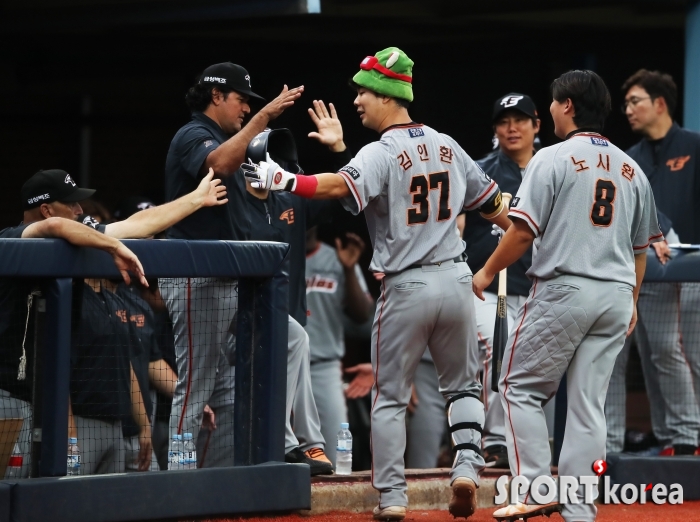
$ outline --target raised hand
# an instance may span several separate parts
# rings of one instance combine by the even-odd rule
[[[271,120],[275,119],[281,115],[285,110],[294,104],[295,100],[299,98],[304,90],[304,86],[300,86],[292,89],[289,89],[285,84],[282,92],[274,99],[259,111],[265,114]]]
[[[209,168],[207,175],[201,180],[196,190],[197,197],[201,199],[203,207],[222,205],[228,202],[228,199],[225,197],[227,193],[226,187],[222,183],[222,179],[213,179],[214,173],[213,169]]]
[[[309,108],[308,112],[313,122],[317,128],[317,132],[312,132],[307,136],[317,140],[322,144],[328,146],[333,152],[342,152],[346,147],[343,141],[343,129],[334,106],[331,102],[329,105],[330,113],[322,100],[313,100],[313,108]]]
[[[365,243],[360,237],[352,233],[346,233],[346,246],[344,247],[341,238],[335,238],[336,249],[337,257],[345,269],[352,269],[358,261],[365,248]]]

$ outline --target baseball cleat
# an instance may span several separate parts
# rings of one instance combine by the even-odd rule
[[[493,445],[486,447],[483,451],[484,455],[485,467],[491,467],[499,469],[509,469],[509,460],[506,446],[502,445]]]
[[[376,506],[373,511],[373,518],[376,520],[403,520],[406,515],[406,507],[400,506],[390,506],[383,508]]]
[[[449,512],[454,518],[461,517],[467,518],[475,512],[477,507],[476,490],[477,488],[475,483],[472,479],[464,477],[457,477],[452,484],[452,497],[449,504]]]
[[[542,505],[537,504],[531,505],[519,503],[501,508],[497,510],[493,513],[493,517],[498,521],[513,522],[517,520],[525,520],[532,517],[545,516],[549,517],[553,512],[561,512],[562,507],[559,503],[554,502]]]
[[[285,455],[285,462],[292,463],[303,463],[309,465],[310,469],[310,475],[313,476],[328,474],[327,475],[333,474],[333,466],[326,456],[322,449],[318,448],[313,448],[304,452],[298,447],[292,450]]]

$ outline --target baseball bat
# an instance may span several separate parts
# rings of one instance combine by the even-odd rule
[[[493,392],[498,392],[498,383],[500,378],[502,362],[504,352],[508,338],[507,297],[507,269],[504,269],[499,272],[498,281],[498,291],[497,306],[492,345],[492,371],[491,388]],[[512,196],[510,193],[503,193],[502,196],[506,213]]]

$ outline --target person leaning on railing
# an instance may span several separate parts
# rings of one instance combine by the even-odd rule
[[[169,227],[201,208],[227,203],[225,187],[217,180],[212,180],[213,172],[203,178],[195,190],[170,203],[141,212],[122,222],[106,225],[100,225],[92,221],[82,224],[74,220],[82,213],[80,201],[92,196],[95,190],[79,188],[69,174],[62,170],[55,169],[36,172],[22,187],[21,194],[24,211],[23,223],[0,231],[0,238],[61,238],[76,246],[99,248],[111,254],[125,282],[130,282],[128,271],[134,273],[143,284],[147,285],[142,266],[137,257],[117,239],[149,237]],[[7,279],[0,280],[0,418],[14,418],[20,415],[24,420],[19,440],[20,449],[24,456],[23,476],[27,476],[29,468],[29,432],[31,424],[31,397],[32,367],[24,348],[33,345],[33,327],[28,321],[33,293],[38,289],[38,281],[18,278],[11,281]]]

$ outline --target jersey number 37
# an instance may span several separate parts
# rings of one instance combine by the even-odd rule
[[[430,203],[429,198],[431,190],[439,190],[439,204],[436,221],[443,221],[448,220],[451,216],[451,210],[449,206],[450,187],[449,172],[445,171],[432,173],[427,175],[422,174],[416,175],[411,178],[409,191],[413,196],[412,202],[414,206],[407,209],[407,225],[417,225],[424,224],[429,220],[430,214]]]

